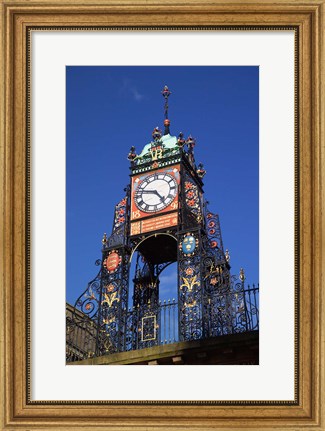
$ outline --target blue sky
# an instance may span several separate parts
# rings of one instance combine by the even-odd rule
[[[258,107],[259,67],[241,66],[187,66],[135,67],[131,66],[97,67],[71,66],[66,69],[66,260],[66,300],[72,304],[95,276],[98,269],[94,264],[95,260],[101,258],[101,240],[104,232],[111,233],[115,205],[123,196],[123,190],[129,182],[129,162],[126,157],[133,144],[139,153],[150,140],[153,128],[158,126],[163,130],[164,100],[160,92],[166,84],[172,93],[169,99],[169,113],[171,135],[177,135],[181,130],[186,138],[190,134],[196,138],[195,157],[197,163],[202,162],[207,172],[204,181],[205,198],[210,202],[210,210],[219,214],[225,248],[229,249],[231,257],[231,273],[238,274],[241,267],[245,268],[247,283],[258,283]],[[161,275],[162,299],[176,295],[176,264],[172,266]]]

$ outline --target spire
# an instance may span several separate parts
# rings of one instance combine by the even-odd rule
[[[163,91],[161,92],[165,100],[164,111],[164,117],[165,115],[164,124],[165,128],[164,133],[164,135],[170,134],[169,125],[170,127],[170,121],[168,118],[168,97],[169,97],[171,93],[169,90],[167,85],[165,85]]]

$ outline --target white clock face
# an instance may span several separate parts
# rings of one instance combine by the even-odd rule
[[[144,212],[151,213],[163,210],[171,204],[177,195],[177,183],[174,177],[166,173],[156,173],[147,176],[139,185],[134,197],[135,203],[139,210]]]

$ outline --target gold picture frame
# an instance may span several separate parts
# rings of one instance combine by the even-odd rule
[[[1,102],[1,201],[2,211],[1,236],[2,240],[1,259],[3,271],[1,294],[0,333],[1,361],[0,381],[1,409],[1,429],[40,430],[93,429],[122,430],[182,430],[253,429],[325,430],[324,377],[324,284],[322,268],[324,264],[322,217],[324,213],[324,16],[325,0],[244,0],[210,0],[180,0],[176,1],[142,0],[89,0],[85,3],[78,0],[33,0],[26,2],[1,0],[2,33]],[[298,210],[299,230],[296,240],[299,244],[299,256],[296,271],[300,283],[297,299],[298,330],[296,336],[297,357],[296,376],[296,399],[291,402],[282,401],[194,402],[145,401],[115,402],[58,402],[54,401],[34,402],[29,399],[30,382],[28,376],[29,352],[28,347],[30,310],[29,305],[29,231],[28,208],[30,190],[26,187],[29,174],[28,152],[29,134],[29,83],[27,71],[27,61],[29,52],[28,35],[30,28],[82,29],[87,28],[116,27],[125,29],[160,26],[165,21],[178,28],[221,26],[228,29],[245,28],[250,29],[286,27],[297,31],[296,137],[298,144],[299,173],[297,186],[299,202]]]

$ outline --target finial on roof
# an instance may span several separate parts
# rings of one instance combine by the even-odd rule
[[[196,171],[199,177],[202,178],[205,176],[206,172],[202,163],[199,163]]]
[[[245,273],[243,268],[240,268],[239,280],[240,278],[241,282],[244,282],[246,277],[245,278]]]
[[[184,136],[182,132],[180,132],[178,136],[177,143],[180,148],[183,148],[185,144],[185,141]]]
[[[165,128],[164,135],[166,135],[170,133],[169,127],[170,125],[170,121],[168,118],[168,97],[169,97],[171,93],[169,90],[167,85],[165,85],[163,90],[161,93],[163,96],[165,100],[164,111],[165,118],[164,123]]]
[[[133,161],[137,155],[135,149],[135,147],[133,146],[131,146],[130,150],[127,157],[129,161],[130,160],[132,164],[133,162]]]
[[[106,245],[107,241],[107,235],[105,232],[102,239],[102,244],[105,245]]]
[[[161,137],[162,133],[158,126],[156,127],[155,127],[152,133],[152,138],[153,136],[154,141],[158,141]]]

